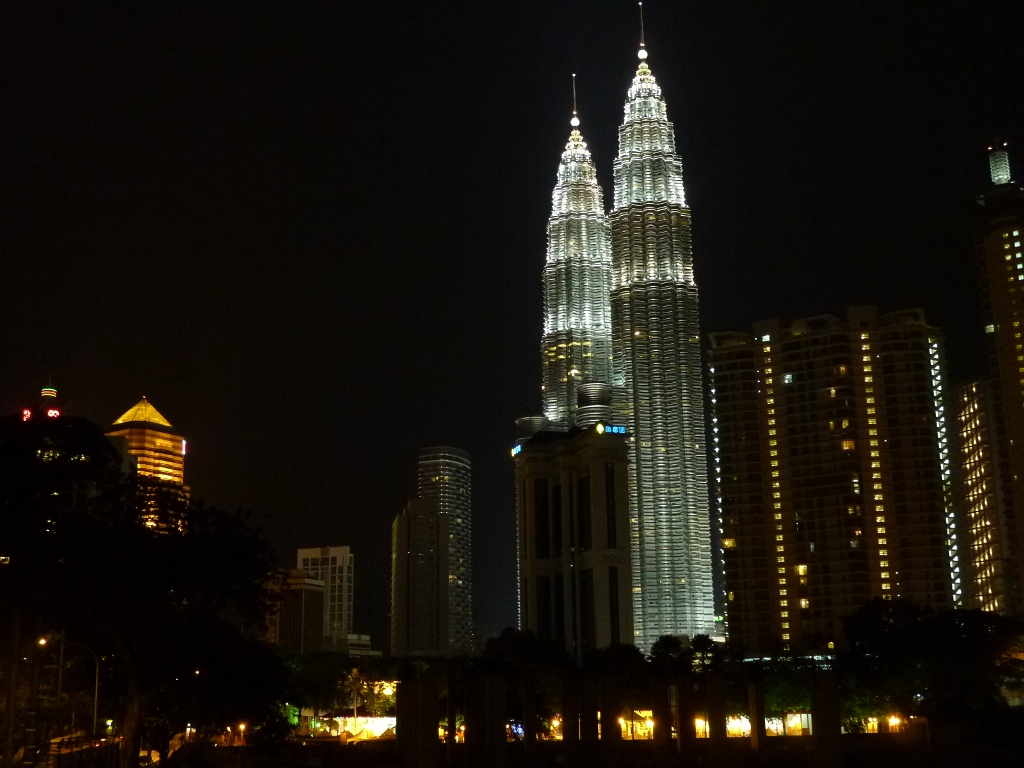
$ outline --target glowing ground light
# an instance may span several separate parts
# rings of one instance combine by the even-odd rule
[[[46,415],[50,418],[56,418],[61,415],[59,410],[55,408],[47,409]]]
[[[32,409],[22,409],[22,420],[27,421],[31,419],[32,415]]]

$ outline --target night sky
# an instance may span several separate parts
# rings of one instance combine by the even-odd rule
[[[297,546],[351,544],[356,556],[356,627],[385,648],[391,520],[414,490],[416,450],[439,442],[468,449],[474,461],[475,611],[485,636],[514,622],[513,420],[540,410],[541,272],[555,170],[569,131],[572,72],[577,73],[582,126],[610,206],[611,167],[639,37],[635,2],[509,2],[136,3],[119,13],[102,4],[10,3],[1,11],[0,411],[30,403],[51,374],[70,411],[107,425],[145,394],[190,442],[185,477],[198,498],[259,512],[283,562]],[[704,330],[747,329],[754,319],[842,312],[849,303],[876,303],[886,310],[919,306],[948,333],[950,371],[956,379],[982,372],[981,325],[968,233],[976,195],[988,185],[985,146],[998,136],[1019,147],[1013,170],[1024,176],[1024,13],[1019,0],[947,2],[652,0],[645,4],[649,63],[665,95],[684,165]]]

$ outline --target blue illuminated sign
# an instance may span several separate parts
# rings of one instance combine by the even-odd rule
[[[522,450],[522,444],[518,444],[512,448],[511,453],[513,457],[519,454]]]
[[[609,425],[605,427],[605,432],[613,434],[626,434],[627,431],[625,426],[617,426]]]

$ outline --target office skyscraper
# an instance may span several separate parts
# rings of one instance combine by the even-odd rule
[[[137,460],[137,471],[141,475],[180,485],[184,485],[184,462],[186,450],[186,441],[174,432],[171,424],[144,396],[141,401],[131,408],[114,422],[112,430],[106,433],[107,437],[121,437],[127,439],[127,452]]]
[[[465,654],[473,651],[472,572],[471,464],[469,454],[459,449],[443,446],[421,449],[418,464],[418,498],[435,501],[440,515],[444,517],[448,535],[447,560],[448,650],[453,655]]]
[[[561,157],[547,231],[547,254],[543,277],[545,317],[542,343],[544,416],[554,425],[566,427],[572,424],[577,406],[577,386],[585,381],[609,382],[611,375],[611,325],[609,295],[611,284],[611,263],[608,220],[604,212],[603,193],[597,181],[595,167],[578,128],[579,121],[574,112],[569,140]]]
[[[416,655],[449,655],[449,515],[441,515],[438,499],[412,499],[394,520],[392,531],[391,653],[395,656]]]
[[[954,514],[949,403],[941,333],[927,323],[920,309],[878,315],[875,307],[850,307],[845,320],[828,314],[783,324],[777,319],[755,323],[752,333],[712,333],[711,361],[715,474],[723,530],[722,541],[729,637],[754,654],[784,649],[821,650],[841,640],[841,620],[872,598],[900,598],[941,609],[961,604],[959,533]]]
[[[353,584],[354,557],[347,546],[305,548],[297,550],[296,567],[306,572],[309,578],[324,583],[323,633],[325,646],[340,649],[347,649],[350,634],[353,630],[354,589]]]
[[[990,147],[989,163],[992,186],[978,197],[979,208],[975,224],[975,256],[979,272],[986,346],[989,360],[989,379],[979,387],[961,391],[958,401],[962,471],[965,481],[968,537],[971,544],[967,552],[967,605],[1024,614],[1024,423],[1024,213],[1024,187],[1013,181],[1007,148],[1003,145]],[[979,438],[985,440],[989,451],[984,459],[977,452]]]
[[[565,430],[542,430],[520,440],[512,452],[515,463],[517,490],[517,520],[519,563],[519,628],[534,632],[539,639],[563,646],[580,662],[591,650],[633,641],[631,564],[628,513],[628,453],[625,427],[600,421],[588,426]]]
[[[614,208],[610,215],[612,242],[612,319],[614,383],[619,389],[616,419],[630,430],[633,559],[634,632],[636,645],[647,650],[660,635],[715,634],[713,583],[697,288],[693,273],[690,212],[685,199],[681,161],[675,150],[674,128],[667,118],[666,103],[647,63],[647,52],[641,45],[640,62],[625,105],[625,119],[619,130],[619,153],[614,165]]]

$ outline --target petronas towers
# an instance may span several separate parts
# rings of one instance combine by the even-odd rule
[[[697,287],[694,281],[690,210],[685,200],[682,167],[662,93],[646,61],[648,52],[641,45],[639,66],[629,89],[614,168],[614,201],[607,216],[593,160],[573,117],[573,129],[561,157],[547,230],[548,242],[544,272],[543,411],[547,429],[566,430],[591,426],[575,417],[581,385],[588,382],[610,384],[613,403],[611,425],[626,428],[630,453],[629,491],[634,644],[646,651],[661,635],[716,635]]]

